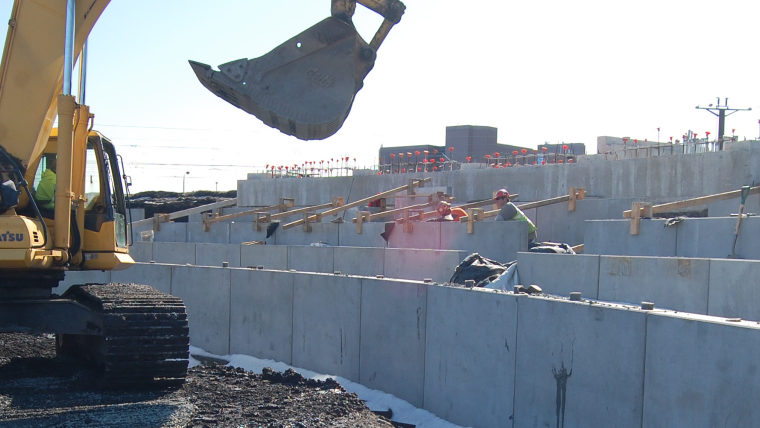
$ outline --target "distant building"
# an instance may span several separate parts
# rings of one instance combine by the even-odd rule
[[[379,164],[386,165],[398,163],[402,153],[405,161],[409,159],[410,152],[412,162],[422,162],[424,158],[424,150],[428,151],[427,159],[435,158],[438,163],[442,157],[447,161],[455,161],[463,163],[467,162],[467,157],[471,157],[471,162],[484,162],[486,154],[493,157],[495,153],[499,153],[503,156],[516,151],[520,154],[522,149],[533,150],[518,146],[497,144],[497,128],[485,126],[461,125],[463,126],[450,126],[446,128],[446,140],[444,146],[426,145],[421,145],[394,147],[384,147],[379,150]],[[418,151],[421,155],[414,155]],[[392,153],[394,157],[390,158]]]

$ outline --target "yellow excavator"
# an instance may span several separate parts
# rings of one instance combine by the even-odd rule
[[[180,299],[160,292],[145,284],[90,284],[71,286],[61,297],[53,293],[67,271],[120,270],[135,264],[128,251],[131,238],[126,176],[112,141],[93,129],[94,117],[86,103],[86,40],[109,0],[15,0],[0,66],[0,332],[55,333],[58,353],[94,360],[102,369],[105,385],[112,387],[176,386],[184,383],[189,357],[189,331],[185,305]],[[399,0],[357,0],[386,18],[370,44],[360,38],[351,21],[356,0],[332,0],[332,16],[258,59],[233,61],[214,72],[209,66],[190,61],[200,81],[215,94],[286,133],[302,139],[321,139],[333,134],[342,125],[364,78],[374,65],[377,48],[406,8]],[[79,99],[72,95],[72,82],[79,82]],[[78,79],[73,76],[77,58],[80,64]]]

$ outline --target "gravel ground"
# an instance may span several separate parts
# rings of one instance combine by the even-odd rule
[[[46,335],[0,334],[0,427],[24,428],[31,427],[78,427],[87,426],[110,427],[327,427],[388,428],[394,427],[388,420],[371,412],[355,394],[347,393],[337,382],[310,380],[291,370],[281,373],[266,368],[261,375],[221,365],[200,366],[189,369],[186,384],[180,389],[157,391],[122,391],[104,390],[98,384],[98,377],[82,362],[56,357],[53,336]]]

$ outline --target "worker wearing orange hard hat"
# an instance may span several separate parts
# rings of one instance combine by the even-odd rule
[[[467,214],[464,210],[458,207],[454,207],[452,210],[450,203],[445,201],[438,202],[436,210],[441,216],[441,220],[450,220],[457,221],[461,218],[466,218]]]
[[[496,204],[500,211],[494,221],[526,221],[528,224],[528,247],[530,248],[536,245],[537,239],[537,229],[533,222],[516,206],[510,202],[510,196],[507,190],[502,188],[497,191],[494,197]]]

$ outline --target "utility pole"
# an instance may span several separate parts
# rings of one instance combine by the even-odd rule
[[[725,99],[725,105],[721,106],[720,103],[720,96],[717,100],[717,104],[714,108],[712,103],[708,107],[704,107],[697,106],[696,109],[703,109],[708,111],[719,118],[719,128],[718,132],[719,150],[723,150],[723,140],[725,128],[725,120],[726,116],[730,115],[738,111],[751,111],[751,108],[745,109],[732,109],[728,107],[728,98]],[[731,113],[726,114],[727,110]]]

